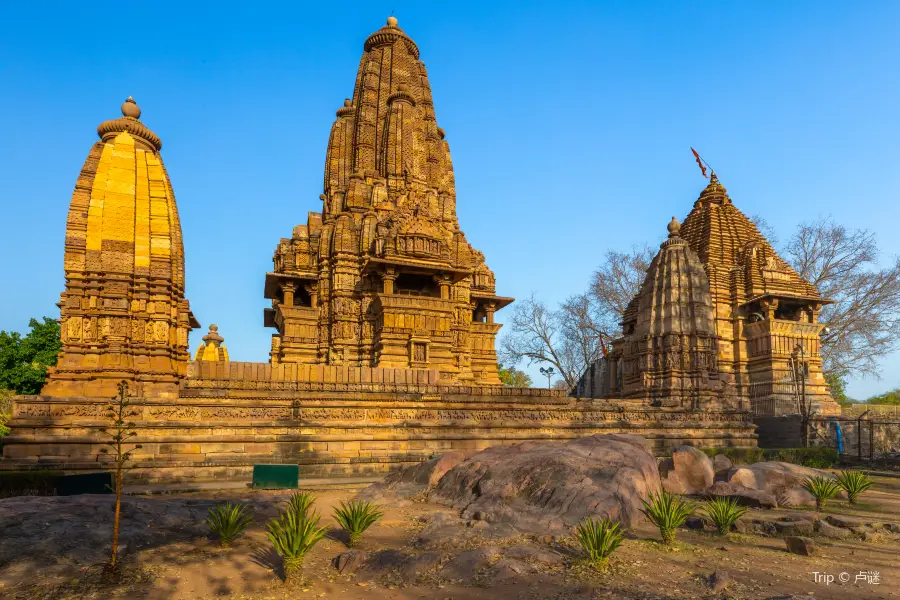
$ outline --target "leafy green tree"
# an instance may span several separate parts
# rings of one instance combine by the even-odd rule
[[[825,380],[829,387],[831,395],[840,406],[847,407],[857,402],[850,398],[846,395],[846,383],[843,374],[833,372],[825,374]]]
[[[894,389],[879,395],[873,396],[866,401],[870,404],[879,405],[900,405],[900,388],[896,388]]]
[[[60,325],[53,319],[44,317],[42,322],[32,318],[29,323],[30,330],[23,338],[19,332],[0,331],[0,389],[9,389],[18,394],[38,394],[45,383],[48,367],[56,364],[57,356],[61,346],[60,339]]]
[[[498,363],[498,374],[502,384],[508,387],[529,387],[532,385],[532,381],[529,375],[524,372],[517,369],[515,367],[505,368],[502,363]]]

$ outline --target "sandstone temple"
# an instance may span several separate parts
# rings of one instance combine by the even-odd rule
[[[107,404],[120,381],[128,382],[135,431],[132,479],[144,481],[245,477],[255,463],[295,463],[307,474],[379,473],[447,451],[549,439],[570,439],[596,433],[628,432],[646,436],[660,452],[687,442],[702,447],[757,445],[750,405],[767,399],[783,368],[784,349],[800,337],[815,357],[816,313],[824,301],[779,259],[753,226],[733,206],[718,181],[711,182],[682,226],[674,221],[644,285],[625,316],[625,331],[588,393],[577,399],[557,390],[504,387],[498,381],[495,313],[513,300],[496,294],[495,275],[461,230],[447,135],[439,126],[425,68],[413,40],[392,19],[366,39],[352,95],[338,110],[327,146],[321,206],[276,246],[273,269],[264,277],[264,325],[274,329],[268,363],[230,361],[218,327],[211,325],[191,361],[187,334],[201,327],[184,296],[185,259],[174,191],[161,159],[162,141],[141,119],[142,112],[130,97],[122,107],[122,116],[102,123],[75,186],[68,215],[65,245],[65,288],[61,298],[62,350],[40,396],[16,396],[0,469],[47,468],[82,471],[103,469]]]
[[[272,339],[271,364],[291,363],[438,369],[442,381],[499,384],[494,343],[500,326],[494,323],[494,313],[513,300],[495,295],[495,279],[482,254],[468,243],[457,219],[453,168],[444,130],[438,126],[427,73],[415,43],[390,18],[387,25],[366,39],[352,99],[347,99],[337,111],[327,147],[321,212],[309,213],[306,225],[295,226],[289,239],[283,237],[275,251],[273,272],[266,274],[265,297],[272,300],[272,308],[265,310],[265,324],[278,330]]]
[[[756,416],[776,416],[798,412],[792,363],[804,369],[804,394],[820,414],[840,414],[840,408],[831,397],[822,372],[820,334],[824,325],[818,322],[819,309],[828,303],[809,282],[802,279],[775,251],[751,220],[735,207],[714,172],[682,225],[673,217],[668,227],[669,235],[651,263],[638,295],[630,302],[623,317],[621,337],[613,342],[613,349],[588,369],[576,386],[576,395],[591,397],[634,398],[663,406],[701,407],[717,404],[751,411]],[[802,349],[802,362],[795,360]]]

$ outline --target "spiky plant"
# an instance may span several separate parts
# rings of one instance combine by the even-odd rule
[[[642,500],[644,507],[642,511],[648,518],[652,522],[659,528],[662,540],[667,545],[674,544],[676,531],[695,510],[696,505],[675,494],[670,493],[661,489],[658,493],[650,493],[648,500]]]
[[[334,520],[349,534],[348,547],[352,547],[357,544],[365,530],[384,515],[377,506],[367,501],[351,501],[347,503],[340,501],[340,507],[334,507]]]
[[[575,534],[577,540],[589,559],[594,565],[599,567],[603,565],[611,554],[619,547],[624,538],[624,533],[620,528],[619,522],[604,517],[599,520],[589,518],[584,520],[576,527]]]
[[[821,511],[828,500],[832,499],[840,492],[841,488],[837,480],[823,476],[815,476],[807,478],[803,483],[802,487],[815,497],[817,511]]]
[[[206,522],[212,532],[218,536],[222,547],[226,547],[254,521],[249,506],[244,504],[233,504],[228,502],[210,508]]]
[[[848,499],[850,504],[856,504],[858,496],[867,491],[874,483],[872,479],[866,474],[859,471],[846,470],[840,472],[837,476],[837,484],[847,493]]]
[[[307,513],[314,502],[316,498],[309,492],[294,492],[287,502],[286,501],[287,506],[286,510],[292,511],[299,515],[302,515]]]
[[[712,522],[720,535],[725,535],[730,532],[733,525],[748,509],[739,505],[736,498],[722,497],[717,497],[708,501],[704,506],[700,508],[700,512]]]
[[[285,584],[298,584],[302,577],[302,565],[304,557],[312,548],[326,533],[326,527],[318,527],[320,517],[316,511],[310,511],[299,513],[289,508],[282,511],[278,518],[270,520],[267,525],[267,537],[272,543],[276,552],[284,560]]]

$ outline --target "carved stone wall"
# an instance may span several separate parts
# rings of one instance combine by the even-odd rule
[[[660,454],[686,442],[704,447],[755,445],[754,428],[746,412],[723,410],[697,411],[649,407],[641,404],[577,401],[556,390],[483,386],[450,386],[420,381],[419,373],[408,369],[371,369],[287,364],[215,363],[203,362],[191,366],[209,375],[186,380],[179,399],[136,398],[129,409],[139,435],[132,442],[143,446],[134,456],[133,481],[173,481],[248,477],[254,463],[297,463],[305,476],[382,473],[453,449],[477,449],[532,440],[571,439],[595,433],[632,433],[647,436]],[[96,470],[105,458],[99,453],[106,439],[98,430],[105,425],[105,398],[16,397],[11,435],[5,439],[0,470],[51,467],[71,471]],[[386,379],[389,375],[406,379],[416,373],[416,382],[312,381],[313,375],[328,378],[326,369],[335,369],[334,379]],[[284,375],[289,367],[310,369],[308,373]],[[261,379],[230,377],[249,370]],[[425,371],[422,377],[438,379],[437,371]]]

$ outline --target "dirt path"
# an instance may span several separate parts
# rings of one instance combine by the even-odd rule
[[[565,540],[524,535],[500,540],[482,537],[443,506],[398,502],[385,507],[385,517],[365,534],[360,550],[379,558],[374,568],[343,576],[331,565],[333,558],[347,549],[337,538],[324,538],[305,559],[306,586],[290,591],[281,582],[281,566],[264,534],[264,520],[275,513],[278,499],[285,494],[245,491],[140,499],[136,506],[165,509],[148,520],[131,519],[151,532],[143,537],[135,534],[133,547],[127,548],[125,584],[109,588],[97,584],[97,565],[107,549],[100,538],[79,542],[87,532],[110,527],[104,519],[85,530],[66,523],[66,516],[44,512],[24,515],[32,525],[14,523],[9,511],[3,512],[5,503],[20,499],[20,504],[6,506],[33,507],[39,499],[21,503],[21,498],[0,501],[0,526],[16,535],[0,538],[0,599],[136,599],[161,600],[232,598],[282,600],[287,598],[436,599],[775,598],[793,596],[836,600],[845,598],[900,598],[900,536],[877,533],[872,540],[818,540],[819,552],[810,558],[786,553],[783,539],[733,533],[727,537],[680,529],[678,547],[670,550],[654,542],[658,533],[649,524],[642,524],[631,532],[611,562],[608,574],[598,574],[578,563]],[[419,579],[402,575],[402,558],[421,555],[429,549],[422,546],[419,531],[438,515],[457,524],[459,534],[431,541],[444,565],[464,551],[479,547],[499,547],[499,554],[473,570],[474,579],[454,582],[444,571],[427,571]],[[229,549],[205,538],[195,524],[210,500],[239,499],[259,503],[257,523]],[[900,479],[881,478],[859,508],[836,505],[831,510],[840,513],[900,522]],[[504,579],[497,569],[505,554],[527,547],[538,553],[524,559],[529,571]],[[165,503],[184,502],[187,497],[194,505],[194,526],[181,528],[174,521],[179,513],[169,512],[173,522],[166,522]],[[353,495],[343,490],[319,493],[315,506],[333,526],[330,516],[334,504]],[[714,571],[726,572],[732,581],[723,592],[714,592],[707,580]],[[801,511],[751,511],[753,518]],[[856,581],[860,572],[878,572],[878,579]],[[47,539],[25,539],[24,531]],[[42,515],[48,522],[36,523],[36,514]],[[842,572],[851,580],[842,584],[839,579]],[[817,583],[812,573],[823,574]]]

